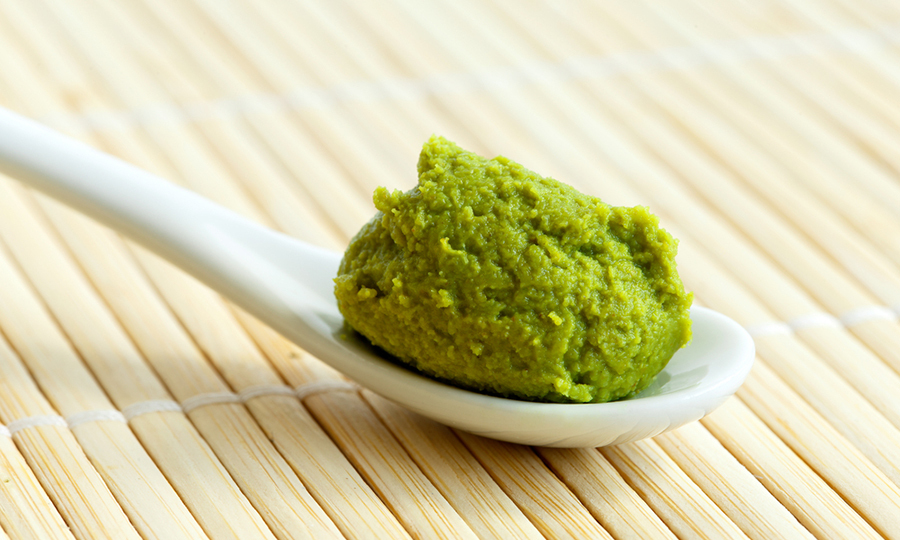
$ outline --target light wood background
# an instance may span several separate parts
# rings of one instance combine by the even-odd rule
[[[351,384],[178,271],[98,225],[4,178],[0,183],[0,425],[0,539],[51,538],[453,538],[900,538],[900,10],[898,3],[875,0],[674,1],[477,0],[0,0],[0,103],[181,184],[279,230],[339,250],[374,211],[369,197],[377,185],[408,190],[414,183],[418,147],[433,132],[489,157],[500,153],[615,204],[647,204],[680,240],[679,269],[698,302],[728,314],[753,332],[760,357],[739,394],[706,419],[651,440],[603,449],[562,450],[522,447],[485,440],[422,420]]]

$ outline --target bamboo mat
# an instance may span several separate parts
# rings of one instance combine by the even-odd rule
[[[376,186],[410,189],[420,144],[434,132],[484,155],[504,155],[615,204],[646,204],[680,240],[679,271],[698,302],[725,313],[750,329],[759,351],[754,370],[736,397],[705,419],[653,439],[609,448],[569,450],[515,446],[457,432],[417,417],[349,382],[179,271],[73,211],[3,178],[0,187],[0,539],[51,538],[268,538],[900,538],[900,5],[876,0],[673,1],[359,0],[0,0],[0,103],[183,185],[276,229],[339,250],[374,211],[370,196]]]

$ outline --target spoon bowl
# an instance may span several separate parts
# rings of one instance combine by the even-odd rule
[[[333,294],[333,279],[336,275],[341,256],[266,228],[189,191],[9,111],[0,109],[0,171],[20,180],[77,209],[131,238],[188,272],[295,343],[366,388],[410,410],[449,426],[491,438],[530,445],[566,447],[590,447],[624,443],[660,434],[697,419],[712,411],[737,390],[749,372],[755,352],[752,339],[743,328],[719,313],[701,307],[692,307],[693,341],[675,355],[649,388],[631,399],[601,404],[559,404],[527,402],[480,394],[435,381],[378,355],[366,341],[346,331]]]

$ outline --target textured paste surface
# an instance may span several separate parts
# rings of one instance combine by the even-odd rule
[[[354,237],[343,258],[335,288],[340,310],[351,327],[402,362],[430,376],[476,391],[526,400],[558,402],[602,402],[631,396],[646,387],[678,349],[690,341],[690,298],[677,275],[675,261],[677,241],[658,225],[658,220],[645,207],[613,207],[550,178],[544,178],[501,156],[490,160],[465,151],[443,138],[432,137],[424,146],[418,162],[419,185],[405,193],[378,188],[373,197],[379,213]]]

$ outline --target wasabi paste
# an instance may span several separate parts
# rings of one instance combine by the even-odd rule
[[[379,188],[373,196],[378,212],[350,242],[335,280],[338,306],[349,325],[400,362],[431,377],[471,390],[515,399],[551,402],[604,402],[632,396],[646,387],[690,337],[690,293],[686,293],[675,267],[677,240],[659,227],[658,219],[643,207],[614,207],[552,179],[543,177],[506,158],[485,159],[442,138],[433,136],[424,146],[418,162],[418,185],[406,193]]]

